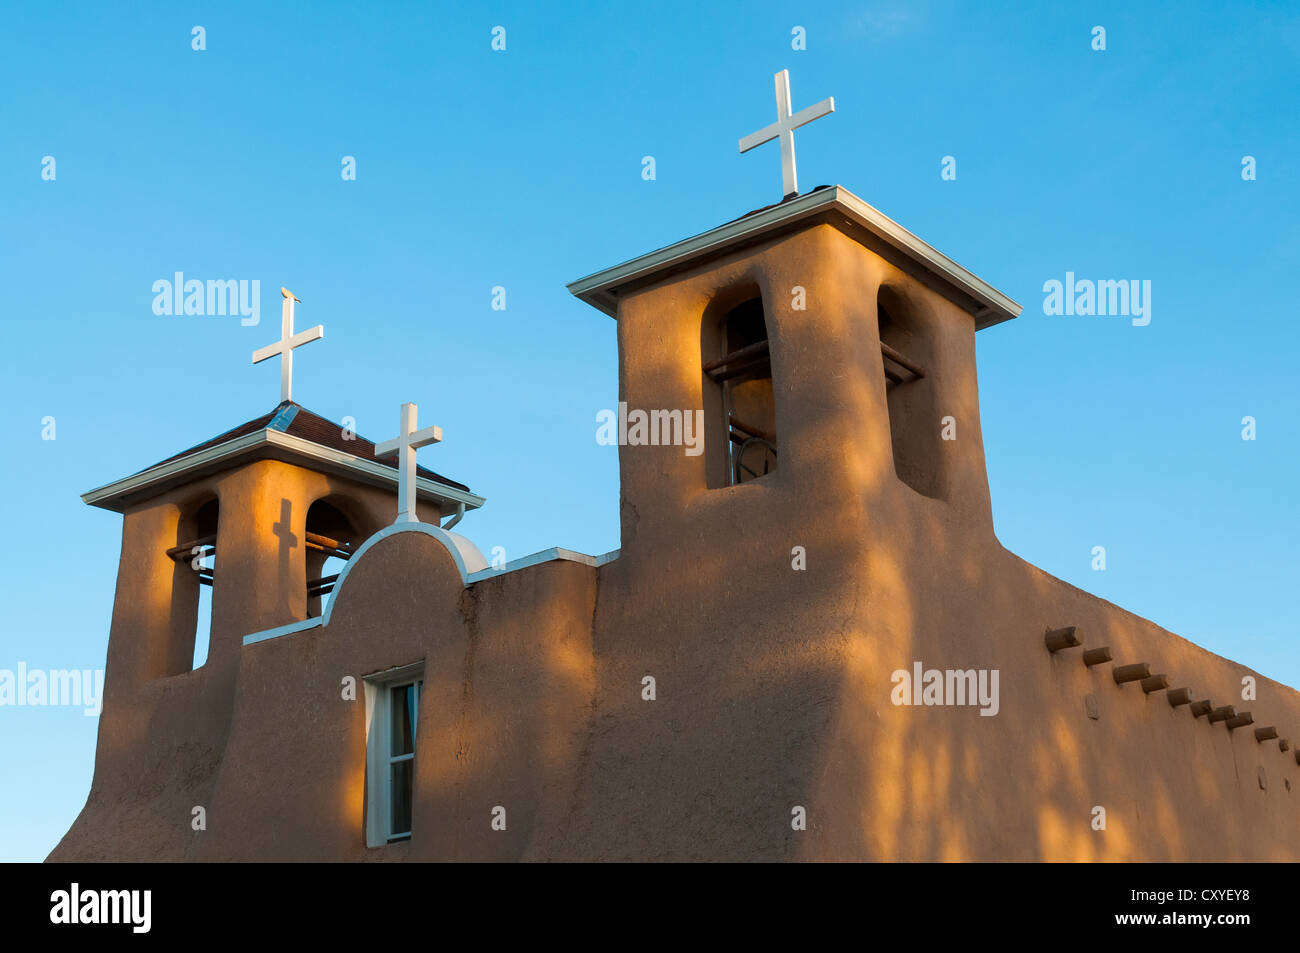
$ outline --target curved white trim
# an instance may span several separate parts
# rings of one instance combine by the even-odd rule
[[[328,624],[335,604],[352,567],[368,549],[384,538],[403,532],[420,532],[433,537],[445,546],[456,564],[463,586],[467,588],[474,583],[544,563],[558,560],[578,562],[596,569],[618,558],[620,549],[595,557],[556,547],[511,561],[499,569],[492,569],[479,549],[469,539],[431,524],[414,522],[392,524],[369,537],[343,567],[323,616],[245,635],[242,641],[245,646]]]
[[[352,568],[367,551],[383,539],[405,532],[419,532],[433,537],[447,549],[456,565],[463,585],[467,585],[469,574],[488,567],[487,561],[473,543],[459,534],[451,533],[435,525],[421,522],[404,522],[392,524],[370,536],[345,564],[335,585],[331,599],[324,616],[327,625],[334,604],[346,581]]]
[[[418,522],[392,524],[370,536],[345,564],[339,575],[323,616],[305,620],[247,635],[241,640],[244,646],[324,625],[328,625],[335,605],[352,568],[366,552],[381,540],[402,532],[419,532],[433,537],[447,549],[456,564],[463,586],[468,586],[470,574],[488,568],[488,563],[476,546],[465,537],[446,531],[435,525]]]

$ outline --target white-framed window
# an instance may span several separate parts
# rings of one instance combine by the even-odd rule
[[[423,662],[381,672],[365,679],[367,731],[366,800],[366,846],[375,847],[410,839],[415,789],[415,759],[419,704],[423,681]]]

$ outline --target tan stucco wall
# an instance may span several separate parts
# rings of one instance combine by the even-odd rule
[[[443,544],[423,532],[390,535],[353,562],[328,625],[241,647],[242,634],[284,623],[299,608],[276,587],[229,608],[214,625],[212,671],[147,680],[166,638],[149,632],[150,604],[167,593],[167,573],[127,560],[131,552],[156,549],[175,530],[166,499],[127,515],[95,786],[85,811],[51,859],[162,857],[185,859],[1300,860],[1300,765],[1274,741],[1256,743],[1252,727],[1231,732],[1111,678],[1112,664],[1086,669],[1076,648],[1051,656],[1042,645],[1045,628],[1076,625],[1086,647],[1111,646],[1116,664],[1143,662],[1218,704],[1233,704],[1300,743],[1300,694],[1043,573],[1002,549],[993,532],[979,421],[974,322],[968,313],[829,226],[816,226],[627,295],[619,313],[620,399],[642,409],[700,407],[700,317],[714,297],[743,282],[757,284],[767,304],[781,461],[771,477],[736,487],[706,489],[705,460],[673,447],[620,447],[622,551],[601,568],[557,560],[465,585]],[[412,841],[375,849],[364,847],[365,703],[341,699],[341,681],[424,660]],[[942,493],[922,497],[895,474],[874,303],[884,283],[925,331],[933,408],[956,418],[958,440],[941,442]],[[239,513],[240,568],[220,580],[301,588],[265,534],[282,498],[310,497],[316,476],[269,469],[231,479],[222,497],[222,530]],[[975,707],[895,707],[890,674],[918,660],[928,669],[998,669],[1000,713],[984,718]],[[208,831],[189,831],[190,805],[207,806]],[[1256,676],[1258,700],[1240,701],[1241,676]],[[807,289],[807,311],[789,308],[794,284]],[[807,808],[808,830],[791,830],[792,807]],[[490,829],[491,809],[507,808],[507,831]],[[807,571],[792,570],[792,547],[805,547]],[[1107,830],[1092,830],[1092,807],[1106,808]],[[642,700],[645,675],[656,678],[657,700]],[[1086,715],[1085,695],[1095,694],[1099,718]]]

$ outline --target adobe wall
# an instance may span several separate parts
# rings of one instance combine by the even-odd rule
[[[245,647],[229,743],[211,799],[209,832],[194,836],[188,857],[200,860],[521,860],[537,856],[537,844],[562,840],[590,724],[592,685],[590,624],[595,592],[595,570],[579,562],[555,561],[482,581],[467,590],[449,552],[434,537],[405,531],[380,541],[350,568],[327,625]],[[416,799],[412,840],[367,850],[363,830],[366,748],[365,700],[359,683],[367,675],[421,660],[426,664],[416,743]],[[496,833],[489,828],[491,809],[499,804],[507,809],[507,830]],[[352,701],[342,691],[344,676],[352,676],[359,686]]]

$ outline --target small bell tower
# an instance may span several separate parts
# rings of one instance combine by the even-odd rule
[[[398,466],[368,439],[292,401],[292,350],[324,336],[322,327],[293,333],[293,294],[285,289],[281,341],[254,352],[253,363],[278,355],[281,359],[281,402],[270,411],[136,473],[82,495],[85,502],[123,515],[122,546],[109,641],[102,731],[126,731],[141,693],[175,701],[177,723],[198,723],[190,735],[178,730],[176,741],[204,735],[200,724],[209,716],[222,725],[239,665],[243,636],[317,616],[338,575],[328,569],[347,560],[368,537],[393,522],[400,489],[406,518],[436,524],[484,504],[468,487],[424,467]],[[201,588],[211,589],[208,659],[197,669],[193,664]],[[207,700],[196,708],[193,693],[167,686],[194,686]]]

